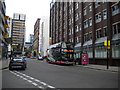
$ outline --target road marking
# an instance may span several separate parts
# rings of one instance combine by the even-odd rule
[[[43,82],[30,76],[27,75],[23,73],[16,71],[13,72],[13,71],[9,71],[15,75],[21,78],[21,79],[26,80],[26,81],[39,88],[44,89],[45,86],[46,88],[52,88],[52,89],[56,87],[53,87],[54,86],[48,85],[47,83]],[[39,86],[37,83],[34,83],[37,82],[40,83],[42,86]],[[43,88],[42,86],[44,86]],[[29,79],[31,79],[29,80]],[[34,81],[36,81],[34,82]],[[28,79],[27,78],[28,78]],[[32,81],[33,80],[33,81]]]
[[[11,71],[10,70],[11,73],[17,76],[26,81],[39,88],[44,89],[44,87],[40,86],[36,83],[22,76],[15,72]]]
[[[38,84],[33,82],[32,84],[35,86],[38,86]]]

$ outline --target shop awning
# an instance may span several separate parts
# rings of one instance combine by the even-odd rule
[[[119,43],[120,43],[120,34],[115,34],[114,36],[113,34],[112,40],[112,44]]]
[[[103,45],[104,40],[107,40],[107,37],[104,37],[96,39],[95,44],[96,45]]]
[[[80,47],[81,47],[81,43],[79,43],[75,45],[75,48]]]
[[[112,39],[113,41],[118,40],[120,39],[120,34],[116,34],[114,35],[113,35]]]
[[[83,45],[84,46],[88,46],[92,45],[92,40],[88,40],[90,41],[86,41]]]

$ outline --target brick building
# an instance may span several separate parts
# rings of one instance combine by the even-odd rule
[[[52,40],[52,44],[53,44],[64,41],[69,41],[74,43],[76,58],[80,58],[80,53],[88,53],[90,63],[97,64],[106,64],[106,61],[109,60],[109,64],[112,65],[117,65],[118,61],[120,58],[120,48],[119,50],[120,44],[120,17],[119,19],[120,13],[120,2],[51,2],[50,7],[50,37]],[[105,45],[104,47],[104,40],[110,40],[110,49],[107,49]]]
[[[39,51],[39,37],[40,25],[40,18],[38,18],[35,23],[34,28],[34,33],[33,46],[33,52],[35,52],[38,57]]]

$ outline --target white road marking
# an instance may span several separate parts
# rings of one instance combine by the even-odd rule
[[[33,79],[37,82],[39,82],[41,81],[37,79]]]
[[[33,82],[32,84],[35,86],[39,85],[38,84]]]
[[[31,83],[33,81],[30,80],[26,80]]]
[[[49,88],[55,88],[55,87],[48,85]]]
[[[34,81],[35,81],[41,84],[46,87],[47,86],[49,88],[56,88],[52,86],[47,84],[46,83],[34,78],[23,73],[17,72],[19,71],[13,71],[15,72],[11,71],[10,72],[24,80],[25,80],[30,83],[33,84],[33,85],[38,87],[39,88],[44,89],[44,87],[40,86],[36,83]],[[29,80],[30,78],[31,80]],[[31,81],[32,79],[33,81]],[[22,76],[21,77],[21,75],[22,75]],[[28,79],[27,80],[27,78],[28,78]]]

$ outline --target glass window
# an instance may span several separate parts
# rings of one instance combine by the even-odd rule
[[[92,26],[92,18],[90,18],[89,21],[89,26]]]
[[[117,34],[117,25],[115,25],[117,24],[113,25],[113,34]]]
[[[103,29],[103,37],[107,36],[107,27],[106,27],[104,28]]]
[[[79,14],[79,18],[81,18],[81,11]]]
[[[107,10],[104,10],[103,13],[103,19],[107,19]]]
[[[87,13],[87,11],[85,7],[84,12],[84,17]]]
[[[99,2],[95,2],[95,8],[99,7],[101,3]]]
[[[118,23],[118,33],[120,33],[120,23]]]
[[[78,2],[76,2],[75,5],[75,9],[78,9]]]
[[[92,5],[89,5],[89,11],[92,11]]]
[[[96,13],[95,19],[96,17],[96,23],[101,22],[101,13],[97,14]]]
[[[75,31],[78,32],[79,30],[78,29],[78,25],[75,26]]]
[[[88,26],[88,20],[84,21],[84,28],[87,28]]]
[[[119,4],[116,4],[110,8],[112,8],[111,11],[112,9],[112,14],[113,16],[120,13],[120,8]]]
[[[78,19],[78,13],[76,13],[75,16],[75,21],[79,20]]]
[[[79,29],[81,32],[81,22],[79,25]]]

